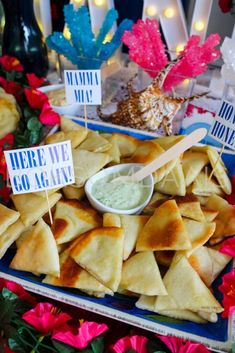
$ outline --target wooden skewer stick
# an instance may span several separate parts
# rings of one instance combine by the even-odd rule
[[[48,193],[47,190],[45,190],[46,198],[48,206],[48,209],[50,221],[51,225],[53,225],[53,220],[50,206],[49,201]]]
[[[86,130],[87,128],[87,111],[86,104],[84,104],[84,113],[85,125]]]
[[[215,161],[215,165],[212,170],[209,176],[208,180],[210,181],[214,173],[214,171],[224,151],[225,145],[224,143],[223,146],[222,145],[221,150],[218,157],[217,158],[216,163]]]

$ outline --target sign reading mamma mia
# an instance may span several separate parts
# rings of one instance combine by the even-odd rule
[[[214,119],[213,123],[209,132],[208,135],[212,137],[216,140],[218,141],[229,148],[235,150],[235,106],[229,102],[223,100]]]
[[[100,70],[65,70],[64,73],[66,100],[68,104],[73,104],[75,103],[83,105],[101,105],[101,75]]]
[[[36,192],[60,187],[74,183],[74,173],[72,156],[71,145],[70,141],[57,143],[43,146],[4,151],[12,188],[14,194],[19,194],[23,193]]]

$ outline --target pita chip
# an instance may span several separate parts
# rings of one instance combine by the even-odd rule
[[[155,184],[155,190],[161,193],[166,194],[172,195],[183,196],[186,194],[186,186],[183,171],[181,164],[178,159],[175,165],[171,172],[163,178],[160,182]]]
[[[121,227],[121,224],[120,215],[111,213],[104,213],[103,216],[103,226],[106,227]]]
[[[59,278],[51,275],[47,275],[43,281],[43,283],[51,284],[52,285],[79,289],[82,291],[87,291],[96,293],[113,294],[113,292],[99,282],[92,276],[86,271],[82,268],[70,257],[66,251],[60,255],[60,273]]]
[[[213,174],[219,182],[220,186],[225,193],[230,195],[232,191],[232,187],[231,182],[227,174],[227,170],[221,158],[217,152],[213,147],[209,146],[208,146],[207,150],[207,154],[212,167],[214,172]]]
[[[107,141],[102,135],[97,132],[94,131],[90,131],[87,136],[85,140],[80,144],[79,148],[85,150],[92,152],[104,152],[110,149],[111,145],[108,140]]]
[[[153,214],[155,209],[161,205],[165,200],[169,199],[169,196],[164,194],[162,194],[158,192],[154,192],[150,201],[148,205],[144,208],[143,213],[146,214],[151,215]]]
[[[189,186],[197,177],[202,170],[209,162],[208,155],[202,152],[186,151],[183,156],[182,162],[182,166],[185,179],[186,186]]]
[[[183,221],[185,227],[189,237],[192,247],[191,249],[185,251],[188,257],[193,251],[206,243],[211,237],[214,233],[216,226],[217,225],[213,222],[200,222],[184,218]]]
[[[76,239],[69,250],[70,256],[82,267],[103,284],[115,292],[119,285],[121,279],[122,261],[123,249],[124,233],[122,228],[112,227],[97,228],[81,235],[80,237]]]
[[[199,173],[192,186],[192,193],[197,195],[204,196],[209,196],[213,194],[217,194],[219,195],[223,194],[221,187],[219,186],[213,178],[211,179],[209,179],[209,174],[208,174],[203,171]]]
[[[55,212],[54,216],[53,233],[57,244],[61,244],[66,243],[72,240],[78,236],[94,228],[101,226],[102,220],[96,211],[93,209],[84,205],[80,202],[76,200],[66,200],[62,199],[57,203]]]
[[[85,136],[84,138],[84,140],[90,130],[85,127],[84,127],[78,123],[75,123],[74,121],[67,117],[63,116],[61,116],[60,123],[61,130],[66,133],[67,132],[75,131],[79,131],[80,133],[80,134]]]
[[[19,218],[17,221],[9,226],[5,232],[0,235],[0,259],[4,256],[9,247],[19,238],[21,234],[24,230],[25,229],[25,225],[23,223]]]
[[[62,188],[63,193],[66,199],[71,199],[82,200],[85,196],[85,192],[84,187],[78,187],[74,184],[70,185],[66,185],[66,186]]]
[[[135,151],[139,143],[139,140],[131,136],[120,133],[112,133],[113,137],[114,137],[119,149],[120,155],[123,158],[131,156]]]
[[[0,203],[0,235],[5,232],[10,225],[16,222],[19,217],[20,217],[20,213],[13,210],[5,206]]]
[[[136,293],[153,296],[154,295],[168,295],[163,284],[162,280],[157,263],[154,256],[153,252],[149,251],[145,252],[137,253],[124,262],[122,270],[122,276],[120,286],[125,289],[129,290]]]
[[[219,213],[215,220],[216,226],[216,228],[213,236],[211,237],[210,242],[211,245],[214,245],[223,240],[225,237],[230,236],[235,234],[235,208],[222,198],[216,195],[212,195],[208,200],[205,206],[215,211],[219,211]]]
[[[25,240],[17,251],[10,265],[11,268],[18,270],[27,271],[39,274],[48,274],[58,276],[60,272],[59,257],[55,241],[53,235],[49,226],[48,226],[41,218],[33,229],[30,237],[27,236]]]
[[[197,273],[192,267],[189,263],[186,257],[182,256],[176,256],[172,263],[163,280],[167,291],[169,295],[177,305],[177,308],[190,310],[196,312],[201,310],[207,312],[214,312],[219,313],[223,311],[223,309],[215,298],[211,292],[206,286]],[[160,310],[169,310],[169,307],[162,308]],[[158,306],[156,304],[155,308]]]
[[[203,222],[205,219],[204,215],[201,209],[200,202],[199,202],[197,197],[193,194],[188,194],[182,197],[174,197],[181,214],[181,216],[192,219],[194,220]]]
[[[201,246],[201,247],[194,251],[192,255],[188,259],[190,264],[199,275],[200,277],[209,288],[213,282],[228,263],[232,258],[217,251],[209,248],[205,246]]]
[[[155,256],[157,263],[163,266],[168,267],[169,267],[175,254],[175,251],[157,251],[153,254],[155,254]]]
[[[145,310],[154,311],[155,306],[156,296],[153,296],[141,295],[137,302],[135,304],[136,307],[140,309]]]
[[[173,250],[186,250],[191,248],[191,244],[181,216],[175,200],[169,200],[164,203],[159,207],[155,211],[153,215],[145,225],[140,233],[138,240],[137,239],[136,251]]]
[[[209,222],[210,222],[214,221],[217,216],[219,212],[214,210],[209,209],[205,207],[201,207],[203,213],[206,221]]]
[[[28,227],[35,223],[48,212],[48,206],[47,199],[32,193],[24,194],[11,195],[15,207],[20,214],[20,217],[25,226]],[[49,203],[49,207],[52,208],[59,200],[61,198],[61,194],[57,193],[54,193],[48,197]]]
[[[157,138],[156,140],[152,140],[158,143],[164,150],[167,150],[174,145],[184,138],[184,136],[182,135],[171,135],[173,136],[168,136]]]
[[[110,161],[110,157],[109,154],[105,153],[98,153],[86,151],[86,150],[77,149],[73,151],[74,172],[75,174],[75,182],[78,187],[82,187],[88,179],[99,171]]]

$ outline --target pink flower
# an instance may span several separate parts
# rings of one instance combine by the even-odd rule
[[[223,311],[222,315],[224,318],[229,317],[233,309],[235,309],[235,269],[232,270],[232,271],[226,274],[222,277],[222,283],[219,287],[219,289],[222,293],[223,295],[223,299],[222,303],[224,308],[224,313]]]
[[[37,88],[44,84],[46,80],[44,77],[38,77],[33,73],[27,73],[26,76],[28,80],[30,87],[35,88]]]
[[[90,322],[86,321],[86,322],[82,323],[78,330],[74,327],[72,327],[66,324],[61,328],[54,331],[52,338],[59,341],[60,341],[78,349],[82,349],[86,348],[91,341],[95,338],[99,336],[103,333],[108,330],[108,329],[107,325],[103,324],[99,324],[94,322]]]
[[[235,237],[230,237],[232,238],[229,238],[223,241],[223,242],[220,247],[219,251],[222,253],[235,258]]]
[[[0,278],[0,290],[4,289],[2,288],[6,288],[10,291],[17,295],[21,301],[28,301],[31,305],[35,305],[36,301],[35,301],[34,297],[27,293],[24,288],[20,285],[14,282],[10,281]]]
[[[48,102],[48,98],[45,93],[33,88],[25,88],[24,91],[26,97],[29,104],[31,108],[36,109],[42,109],[44,105],[44,104]]]
[[[52,125],[60,124],[60,115],[53,110],[49,104],[50,103],[45,103],[40,114],[39,119],[41,123],[45,125],[49,125],[54,126]]]
[[[147,353],[147,344],[148,340],[147,338],[143,336],[139,336],[135,335],[136,336],[126,336],[118,340],[115,344],[111,346],[111,350],[116,353],[125,353],[126,351],[131,349],[137,352],[138,353]]]
[[[58,308],[54,307],[52,304],[48,303],[38,303],[35,308],[23,314],[22,318],[28,323],[41,333],[45,335],[45,334],[49,333],[63,325],[70,320],[71,320],[71,318],[68,314],[64,313],[59,313]]]
[[[211,352],[203,345],[198,343],[193,343],[189,341],[187,341],[177,337],[168,336],[156,335],[168,348],[173,353],[207,353]]]
[[[7,71],[23,71],[23,67],[18,59],[14,57],[12,57],[8,55],[3,55],[5,56],[0,57],[0,63],[6,72]]]

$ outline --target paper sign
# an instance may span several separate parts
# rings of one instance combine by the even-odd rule
[[[63,142],[37,147],[18,149],[16,150],[4,151],[12,188],[14,194],[17,194],[42,191],[64,186],[75,182],[74,175],[71,145],[70,141]]]
[[[212,137],[224,145],[234,150],[235,150],[235,106],[229,102],[225,101],[222,101],[214,120],[210,130],[209,131],[208,135]]]
[[[100,70],[65,70],[64,73],[65,87],[66,99],[68,104],[73,104],[75,103],[83,105],[101,105],[101,75]]]

